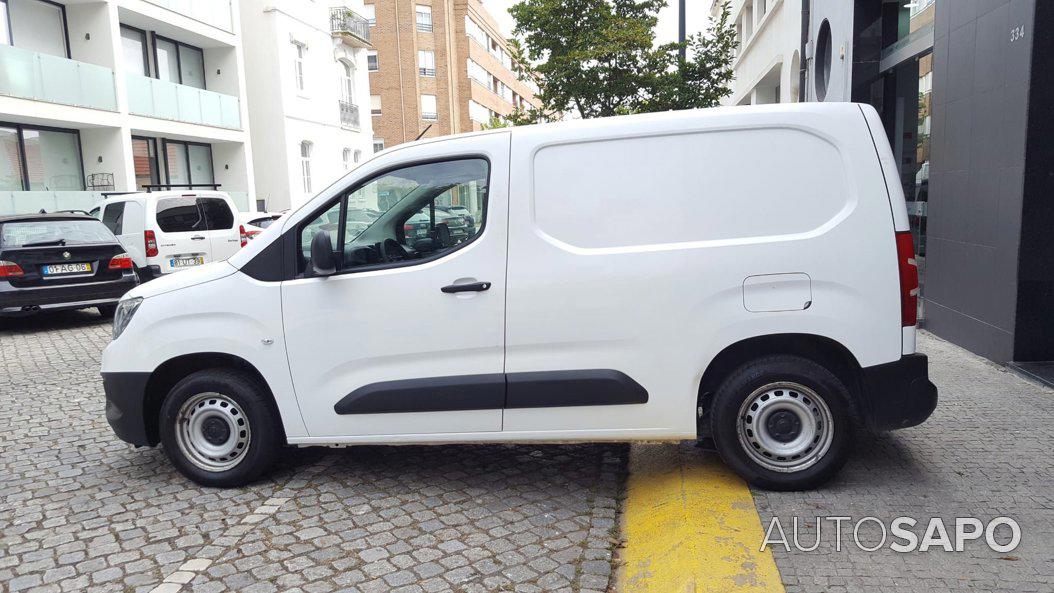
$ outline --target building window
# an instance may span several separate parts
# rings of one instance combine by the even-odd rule
[[[432,77],[436,76],[435,63],[435,55],[433,51],[427,50],[418,50],[418,61],[419,73],[421,76]]]
[[[384,140],[379,138],[374,138],[373,143],[373,149],[374,153],[380,152],[384,149],[385,145]]]
[[[312,143],[308,141],[301,141],[300,146],[301,164],[303,188],[304,194],[310,194],[312,190],[311,177],[311,164],[310,160],[312,147]]]
[[[431,6],[417,4],[415,9],[416,17],[416,27],[418,31],[427,32],[432,32],[433,28],[432,13]]]
[[[367,63],[369,71],[379,71],[379,66],[378,55],[375,50],[369,50],[367,53]]]
[[[361,162],[362,152],[361,150],[357,149],[354,152],[353,158],[353,162],[357,164],[357,163]]]
[[[165,139],[162,141],[165,160],[165,166],[167,182],[171,187],[215,186],[214,171],[213,167],[211,145],[192,142],[175,141]]]
[[[304,59],[305,48],[301,43],[293,42],[295,48],[294,65],[294,78],[297,90],[299,91],[303,91],[305,87],[304,78]]]
[[[466,15],[465,19],[466,35],[487,49],[489,46],[489,35],[474,21],[470,17]]]
[[[381,95],[371,95],[370,99],[371,103],[371,116],[379,116],[382,114],[381,99]]]
[[[489,86],[490,73],[485,68],[473,60],[468,58],[467,63],[467,69],[469,77],[480,84],[485,86]]]
[[[344,148],[342,154],[342,161],[344,169],[346,170],[350,169],[351,161],[351,154],[352,152],[350,148]]]
[[[155,72],[158,78],[163,80],[197,88],[205,89],[203,49],[160,36],[154,33]]]
[[[147,48],[147,37],[145,32],[122,24],[120,29],[122,52],[124,59],[125,71],[142,76],[149,76],[149,66]]]
[[[340,61],[340,77],[339,81],[341,96],[343,100],[354,105],[354,69],[348,62]]]
[[[147,185],[155,185],[160,183],[157,143],[155,138],[132,136],[133,166],[136,182],[136,188],[142,190]]]
[[[362,12],[361,16],[366,19],[369,26],[374,26],[376,23],[376,6],[373,4],[366,4],[362,6]]]
[[[436,95],[422,94],[420,102],[421,104],[421,117],[423,120],[434,121],[438,121],[438,112]]]
[[[38,0],[0,0],[0,27],[4,28],[0,34],[0,42],[35,52],[67,58],[71,57],[69,51],[65,7],[57,2]]]
[[[0,124],[0,190],[15,191],[27,190],[32,191],[85,190],[80,149],[80,140],[78,131],[50,128],[42,128],[12,124]]]
[[[489,124],[493,118],[499,117],[498,114],[474,100],[469,100],[469,111],[470,119],[481,124]]]

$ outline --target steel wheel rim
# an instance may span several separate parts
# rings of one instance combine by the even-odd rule
[[[233,468],[244,458],[251,441],[251,430],[249,421],[242,407],[230,397],[214,392],[207,392],[190,397],[180,408],[176,422],[176,441],[181,451],[188,460],[196,466],[209,472],[219,472]]]
[[[801,384],[792,382],[777,382],[760,387],[749,395],[741,405],[737,419],[737,431],[741,447],[754,462],[769,470],[786,473],[802,471],[818,462],[830,450],[835,428],[831,411],[824,399],[811,389]]]

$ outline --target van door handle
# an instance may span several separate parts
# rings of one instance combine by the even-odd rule
[[[193,240],[203,240],[206,238],[202,236],[194,236],[190,238]]]
[[[488,290],[491,286],[491,283],[487,282],[475,282],[477,283],[459,284],[454,284],[442,287],[441,291],[448,294],[464,292],[480,292]]]

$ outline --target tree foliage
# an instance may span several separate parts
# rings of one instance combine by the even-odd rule
[[[511,124],[532,123],[541,118],[553,118],[559,114],[574,111],[584,118],[715,106],[730,90],[736,34],[727,1],[722,7],[721,13],[706,32],[690,36],[685,43],[654,44],[658,11],[666,5],[666,0],[522,0],[509,9],[515,21],[512,57],[518,74],[537,85],[541,108],[515,112],[507,118]],[[683,46],[687,48],[687,58],[681,61],[679,52]]]

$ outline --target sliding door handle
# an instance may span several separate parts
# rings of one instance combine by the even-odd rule
[[[440,291],[450,294],[464,292],[480,292],[488,290],[491,286],[491,282],[475,282],[477,283],[459,284],[454,284],[442,287]]]

